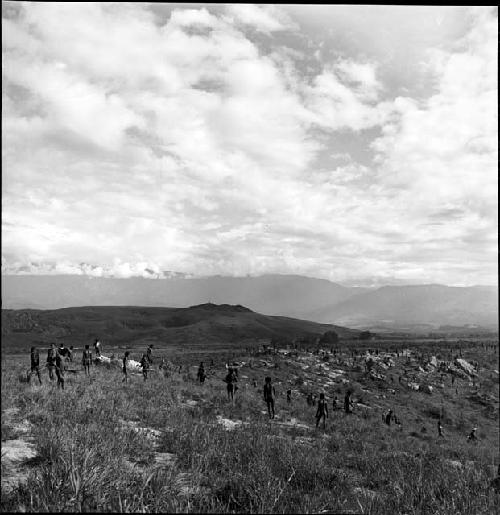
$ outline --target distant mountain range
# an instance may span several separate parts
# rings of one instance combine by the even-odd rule
[[[498,288],[494,286],[452,287],[441,285],[385,286],[378,288],[347,287],[325,280],[293,275],[266,275],[255,277],[230,277],[216,276],[201,278],[172,277],[164,279],[126,278],[99,278],[81,275],[2,275],[2,307],[13,309],[29,308],[40,309],[52,309],[79,306],[125,306],[184,307],[205,303],[242,305],[260,313],[285,316],[361,329],[384,330],[433,330],[445,326],[498,329]]]

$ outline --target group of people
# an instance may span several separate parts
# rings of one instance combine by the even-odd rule
[[[61,343],[57,349],[53,342],[47,352],[46,365],[49,372],[49,377],[51,381],[57,378],[57,387],[64,389],[64,361],[72,361],[73,351],[73,347],[67,348]],[[27,378],[29,384],[33,375],[36,374],[41,386],[42,382],[40,371],[40,358],[38,349],[35,347],[31,347],[30,356],[30,369]]]
[[[51,381],[57,378],[57,384],[58,388],[64,389],[65,377],[65,362],[72,362],[74,353],[73,346],[66,348],[62,342],[57,349],[55,344],[51,343],[47,353],[46,363]],[[32,377],[35,373],[41,386],[42,380],[40,372],[40,358],[38,349],[33,346],[30,353],[30,369],[27,378],[29,384]],[[83,349],[81,363],[86,376],[90,376],[90,369],[94,361],[92,351],[89,344],[86,344]],[[146,380],[153,360],[152,353],[153,345],[151,344],[141,358],[140,365],[142,367],[144,380]],[[122,360],[124,377],[123,381],[127,383],[128,379],[127,363],[130,358],[130,352],[126,351]],[[99,339],[96,338],[93,345],[96,359],[102,359],[102,345]]]
[[[139,363],[142,370],[143,378],[145,382],[148,377],[149,372],[153,363],[153,344],[150,344],[147,349],[143,354]],[[127,366],[130,359],[130,352],[126,350],[122,359],[122,368],[123,376],[122,382],[126,383],[129,381],[128,366]]]
[[[46,365],[48,369],[50,381],[57,379],[57,387],[64,390],[65,376],[65,362],[73,362],[73,345],[68,348],[61,343],[58,348],[52,342],[47,353]],[[275,419],[275,404],[276,392],[271,377],[267,376],[263,388],[263,397],[266,404],[269,418]],[[224,379],[226,386],[228,399],[234,404],[234,396],[238,388],[238,368],[226,366],[228,372]],[[317,428],[322,421],[324,430],[328,416],[328,407],[324,392],[320,393],[315,414]],[[32,346],[30,355],[31,367],[27,377],[30,384],[32,376],[36,374],[41,386],[42,382],[40,371],[40,361],[39,350]],[[153,344],[150,344],[140,360],[144,381],[146,381],[153,362]],[[90,375],[93,358],[90,345],[86,344],[82,353],[82,365],[86,376]],[[347,415],[353,413],[354,403],[352,399],[352,390],[348,389],[345,394],[344,401],[344,410]],[[401,430],[402,424],[391,408],[383,416],[383,420],[388,427],[393,421]],[[129,382],[128,365],[130,358],[130,351],[125,351],[122,361],[123,382]],[[197,373],[197,379],[200,384],[204,383],[207,376],[203,362],[200,362]],[[102,344],[97,337],[93,343],[96,359],[102,359]],[[315,408],[317,396],[311,393],[307,394],[307,404]],[[438,437],[445,437],[440,417],[437,423]],[[475,441],[477,428],[473,428],[467,437],[467,441]],[[332,401],[332,410],[338,410],[338,399],[335,394]],[[287,404],[291,403],[292,392],[290,388],[286,392]],[[254,379],[253,384],[257,388],[257,383]]]

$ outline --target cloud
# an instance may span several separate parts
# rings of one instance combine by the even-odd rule
[[[270,33],[284,30],[292,26],[290,20],[284,11],[280,11],[276,6],[259,6],[251,4],[233,4],[226,7],[226,10],[230,18],[234,19],[238,23],[254,27],[257,30],[266,33]]]
[[[495,12],[483,9],[472,11],[469,30],[464,38],[428,51],[421,75],[431,78],[427,97],[404,95],[388,81],[387,65],[372,55],[336,54],[325,38],[319,61],[310,56],[318,49],[311,32],[300,33],[282,8],[245,5],[220,8],[171,8],[170,15],[159,18],[144,4],[80,4],[22,3],[17,10],[4,12],[3,165],[3,270],[48,270],[101,275],[157,277],[164,269],[193,274],[299,273],[341,281],[392,276],[396,280],[462,281],[465,272],[471,283],[485,282],[496,276],[494,256],[496,199],[496,80]]]

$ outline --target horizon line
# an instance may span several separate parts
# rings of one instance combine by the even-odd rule
[[[150,274],[149,276],[139,275],[131,275],[126,277],[122,277],[113,275],[95,275],[84,273],[6,273],[2,271],[0,275],[3,277],[78,277],[92,279],[118,279],[125,280],[129,279],[158,280],[179,280],[202,279],[218,278],[231,279],[248,279],[272,276],[293,277],[302,278],[311,280],[324,281],[346,288],[364,288],[377,289],[387,287],[407,287],[442,286],[452,288],[480,288],[484,287],[491,288],[493,287],[498,288],[498,284],[474,284],[470,285],[458,284],[450,284],[431,282],[417,283],[403,282],[395,284],[379,282],[376,284],[369,284],[370,281],[362,281],[347,285],[330,279],[294,273],[270,273],[235,275],[224,275],[220,274],[204,275],[197,275],[190,273],[166,271]],[[163,273],[169,273],[173,275],[169,275],[160,275]]]

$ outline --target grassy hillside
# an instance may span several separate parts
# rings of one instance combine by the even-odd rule
[[[43,386],[22,382],[28,361],[2,354],[2,451],[12,458],[2,458],[2,511],[75,511],[269,513],[475,514],[499,512],[499,493],[491,486],[498,464],[498,370],[493,370],[498,360],[498,341],[441,342],[433,348],[440,361],[458,357],[477,362],[477,376],[457,376],[453,385],[450,375],[430,365],[429,347],[407,340],[376,342],[381,353],[372,355],[375,362],[372,374],[364,371],[365,353],[372,343],[321,355],[304,351],[294,354],[238,354],[242,363],[234,406],[225,396],[224,356],[216,357],[213,367],[209,367],[210,347],[188,357],[184,352],[166,376],[156,368],[145,383],[140,375],[134,375],[130,384],[122,384],[119,368],[93,367],[90,376],[67,374],[65,391],[58,390],[43,371]],[[315,429],[315,408],[305,402],[306,393],[326,392],[330,413],[326,429]],[[262,396],[262,383],[265,376],[272,376],[277,391],[275,420],[268,420]],[[346,388],[353,390],[354,414],[331,409],[334,394],[342,401]],[[204,385],[196,383],[196,363],[204,358],[209,376]],[[401,426],[383,424],[382,415],[391,407],[402,422]],[[412,381],[435,387],[432,394],[416,391],[410,386]],[[468,443],[466,436],[474,425],[478,427],[478,441]],[[436,421],[441,415],[445,437],[437,436]],[[14,449],[23,450],[28,461],[15,460]],[[285,389],[292,388],[292,404],[286,403]]]
[[[358,331],[340,327],[284,317],[266,316],[252,311],[242,306],[205,304],[186,308],[112,307],[109,306],[68,308],[54,310],[2,310],[2,347],[8,349],[26,349],[33,344],[47,344],[52,342],[78,346],[93,342],[93,338],[99,337],[106,345],[144,343],[149,342],[160,348],[166,346],[190,346],[247,341],[253,341],[264,338],[282,337],[291,338],[310,335],[319,335],[329,330],[334,330],[341,338],[350,338],[357,337]]]

